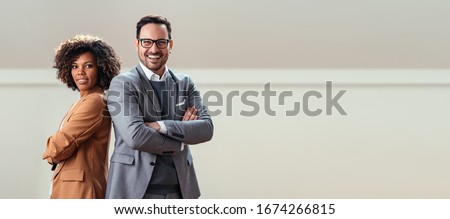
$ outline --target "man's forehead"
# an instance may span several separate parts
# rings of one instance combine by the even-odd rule
[[[163,37],[167,37],[168,35],[168,30],[165,24],[160,24],[150,23],[143,26],[142,27],[140,32],[140,36],[141,38],[153,36]]]

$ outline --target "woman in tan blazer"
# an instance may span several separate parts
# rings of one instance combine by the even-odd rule
[[[61,44],[56,51],[54,68],[57,68],[57,78],[73,90],[79,90],[80,98],[74,103],[62,121],[59,130],[47,140],[47,145],[42,158],[48,161],[54,171],[52,179],[51,198],[104,198],[105,194],[108,169],[108,155],[111,127],[111,121],[104,98],[104,93],[109,87],[111,79],[120,73],[120,61],[112,48],[99,38],[91,35],[78,35]]]

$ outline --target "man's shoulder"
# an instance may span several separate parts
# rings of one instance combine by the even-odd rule
[[[132,68],[132,69],[126,72],[121,73],[113,78],[113,80],[126,81],[130,81],[139,80],[139,74],[136,70],[136,68]]]
[[[168,71],[170,72],[172,76],[176,78],[176,80],[181,81],[187,81],[191,80],[191,79],[190,75],[183,73],[176,72],[176,74],[174,71],[170,70]]]

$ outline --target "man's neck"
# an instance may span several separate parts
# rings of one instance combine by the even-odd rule
[[[163,75],[165,71],[165,67],[164,69],[160,69],[159,72],[156,72],[152,70],[150,71],[152,72],[159,77],[160,80]]]
[[[163,69],[159,72],[155,72],[149,69],[144,65],[140,62],[140,65],[148,79],[151,80],[164,80],[167,76],[167,71],[168,73],[167,66],[166,64]]]

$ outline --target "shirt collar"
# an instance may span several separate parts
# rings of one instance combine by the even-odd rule
[[[151,81],[165,81],[169,74],[167,65],[165,65],[165,69],[163,74],[160,79],[159,75],[158,75],[153,72],[140,62],[141,63],[139,63],[145,74],[147,78]]]

